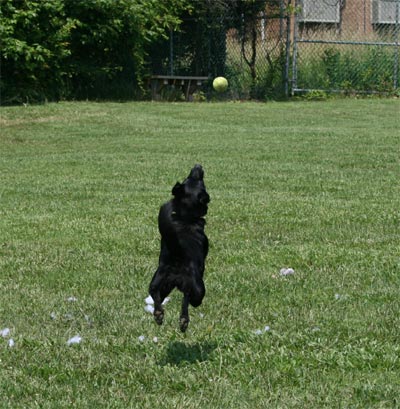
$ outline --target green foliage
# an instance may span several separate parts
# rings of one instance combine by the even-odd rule
[[[163,1],[145,0],[132,2],[131,0],[90,0],[64,0],[67,14],[72,16],[78,21],[77,29],[73,31],[71,38],[71,44],[73,51],[70,61],[72,68],[72,87],[77,93],[78,97],[106,97],[110,95],[107,84],[112,83],[125,83],[126,97],[132,97],[136,85],[142,86],[145,72],[145,59],[148,47],[159,38],[164,36],[168,28],[177,26],[179,22],[178,15],[182,9],[185,2],[176,0]]]
[[[319,90],[313,90],[311,91],[306,93],[304,97],[305,100],[312,101],[323,101],[327,99],[328,97],[327,93],[325,91]]]
[[[216,77],[225,73],[226,46],[226,36],[227,26],[226,21],[227,5],[220,1],[200,1],[193,0],[189,2],[192,6],[182,17],[182,21],[178,30],[170,32],[168,39],[162,39],[153,45],[149,60],[153,73],[158,74],[191,75]]]
[[[197,91],[193,93],[193,101],[196,102],[204,102],[208,99],[203,91]]]
[[[2,0],[0,9],[1,79],[1,103],[18,103],[32,100],[57,99],[65,93],[65,87],[64,80],[68,70],[66,63],[68,57],[71,53],[69,42],[71,32],[76,26],[76,21],[65,14],[62,0],[46,0],[40,1],[18,0]]]
[[[250,97],[257,99],[266,94],[265,88],[271,85],[276,67],[272,62],[271,57],[267,55],[270,66],[267,74],[261,80],[257,67],[257,63],[260,58],[258,51],[258,44],[260,35],[258,27],[260,23],[260,16],[267,11],[267,0],[234,0],[235,8],[235,12],[232,17],[232,27],[237,30],[237,36],[240,42],[241,55],[246,64],[249,71],[251,80],[250,91]],[[268,12],[271,14],[276,12],[276,6],[278,6],[278,2],[269,2]]]
[[[247,66],[240,57],[236,44],[232,44],[228,49],[228,56],[226,66],[226,75],[229,80],[229,94],[232,99],[246,99],[253,98],[261,101],[283,99],[285,98],[283,84],[284,84],[283,73],[285,62],[285,54],[282,52],[275,56],[271,54],[267,55],[262,46],[258,54],[259,58],[257,59],[255,67],[256,73],[256,79],[253,78],[250,71]]]
[[[389,92],[393,91],[394,78],[393,79],[394,54],[393,49],[374,46],[365,46],[361,48],[359,46],[356,48],[345,49],[338,47],[330,47],[326,48],[318,55],[307,49],[300,55],[299,62],[299,74],[298,81],[301,87],[309,89],[342,90],[348,93],[355,91],[362,91],[367,92],[371,90],[382,92]]]
[[[181,88],[172,86],[173,85],[168,85],[164,87],[163,87],[160,94],[160,99],[163,101],[175,102],[184,101],[185,97],[183,92]]]
[[[119,97],[132,97],[135,91],[142,86],[145,71],[145,58],[150,45],[165,34],[167,29],[179,26],[179,15],[188,8],[186,0],[117,0],[1,0],[1,42],[2,46],[1,63],[2,70],[1,85],[1,103],[23,102],[29,100],[59,99],[64,97],[85,98],[112,97],[119,83]]]
[[[258,60],[262,60],[264,56],[257,54],[257,49],[249,47],[249,44],[254,44],[258,42],[259,30],[254,29],[259,25],[261,13],[266,11],[266,5],[269,4],[268,10],[275,13],[278,6],[278,1],[256,0],[207,0],[199,2],[192,0],[192,11],[182,16],[182,23],[178,32],[171,32],[169,39],[154,45],[151,60],[153,73],[162,74],[189,75],[207,75],[211,78],[218,76],[228,76],[236,67],[229,66],[229,47],[234,31],[240,48],[239,52],[246,63],[246,68],[251,74],[251,87],[255,94],[259,95],[259,90],[254,90],[259,84],[261,80],[257,70]]]

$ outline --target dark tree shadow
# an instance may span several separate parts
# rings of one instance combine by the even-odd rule
[[[196,343],[192,345],[181,342],[171,342],[166,348],[164,357],[160,360],[159,365],[164,366],[169,364],[172,365],[180,365],[184,363],[192,364],[198,362],[203,362],[209,359],[209,355],[214,351],[216,347],[216,343],[208,342],[200,343]]]

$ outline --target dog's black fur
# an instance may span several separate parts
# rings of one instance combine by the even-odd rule
[[[204,231],[205,223],[204,217],[207,213],[210,198],[203,181],[204,173],[202,165],[195,165],[186,180],[182,183],[177,182],[172,191],[173,199],[163,205],[160,210],[158,220],[159,229],[161,236],[161,248],[158,267],[150,284],[149,291],[154,301],[154,319],[161,326],[164,316],[162,302],[174,288],[178,288],[184,295],[180,319],[180,330],[185,333],[189,323],[189,304],[196,308],[201,304],[205,294],[205,286],[203,280],[203,275],[205,267],[205,260],[208,253],[208,239]]]

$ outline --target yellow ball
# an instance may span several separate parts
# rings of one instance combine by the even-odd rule
[[[213,87],[215,91],[223,93],[228,87],[228,82],[226,78],[222,77],[216,77],[213,81]]]

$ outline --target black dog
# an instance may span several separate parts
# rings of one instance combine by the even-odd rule
[[[208,253],[208,239],[204,232],[205,222],[204,217],[207,212],[210,199],[203,182],[204,172],[200,165],[195,165],[186,180],[182,183],[177,182],[172,191],[173,199],[163,205],[160,210],[158,220],[159,229],[161,236],[161,249],[158,268],[154,275],[149,288],[149,292],[154,301],[154,319],[161,326],[164,316],[162,302],[174,288],[178,288],[184,295],[180,319],[180,330],[185,333],[189,323],[189,303],[195,308],[201,304],[205,294],[205,288],[203,280],[203,275],[205,267],[205,260]]]

